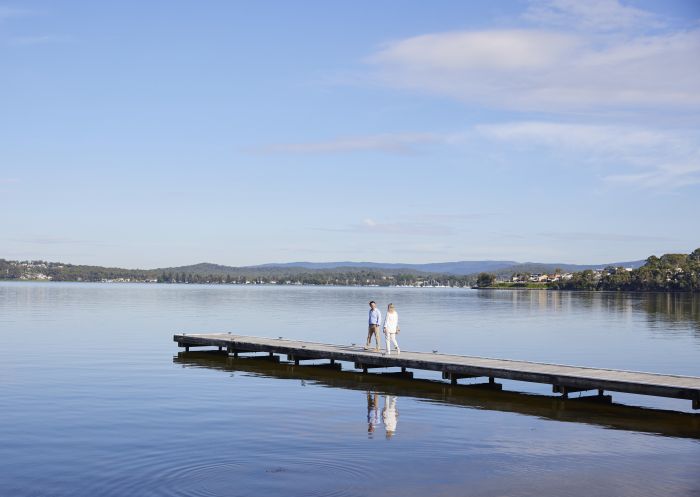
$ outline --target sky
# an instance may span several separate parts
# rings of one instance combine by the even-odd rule
[[[475,1],[269,1],[265,2],[193,1],[0,1],[0,258],[148,268],[207,262],[238,266],[272,262],[341,260],[414,263],[481,259],[594,264],[647,258],[651,254],[691,251],[700,246],[700,6],[696,0],[640,1],[591,0]]]

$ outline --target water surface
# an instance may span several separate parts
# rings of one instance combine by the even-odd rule
[[[375,495],[587,495],[700,495],[700,436],[693,436],[699,416],[690,414],[689,402],[615,394],[615,400],[634,407],[575,406],[552,399],[548,386],[506,383],[504,387],[528,391],[533,395],[479,392],[326,371],[200,353],[180,354],[172,339],[173,332],[227,332],[343,343],[364,341],[367,300],[395,303],[401,316],[401,348],[700,376],[700,299],[690,295],[405,289],[36,283],[0,283],[0,330],[2,345],[0,413],[0,494],[5,495]]]

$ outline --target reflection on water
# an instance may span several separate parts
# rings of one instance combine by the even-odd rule
[[[602,312],[620,319],[630,318],[641,310],[645,312],[647,320],[656,328],[676,325],[680,328],[690,328],[700,333],[700,295],[689,293],[645,293],[623,292],[581,292],[534,290],[482,290],[477,293],[480,300],[486,301],[489,305],[495,302],[509,303],[512,308],[519,312],[531,312],[535,309],[550,314],[569,314],[573,311],[577,313],[582,311],[590,313]]]
[[[700,337],[700,295],[672,293],[652,293],[643,295],[642,300],[644,309],[647,314],[649,322],[656,329],[685,330],[689,325],[694,331],[696,337]]]
[[[282,379],[300,379],[305,386],[310,382],[327,387],[366,391],[368,434],[373,435],[380,423],[379,411],[380,397],[383,401],[381,420],[387,440],[396,433],[398,418],[397,398],[401,396],[421,399],[444,404],[493,411],[510,412],[558,421],[577,422],[615,429],[653,433],[667,436],[700,439],[700,415],[691,413],[634,407],[622,404],[602,403],[584,398],[565,401],[558,397],[520,393],[483,388],[479,385],[452,385],[436,381],[416,379],[404,379],[391,374],[361,374],[355,371],[338,371],[320,366],[296,366],[291,363],[272,361],[265,357],[257,356],[233,358],[216,351],[180,352],[174,359],[175,363],[194,367],[245,373],[266,377]]]
[[[382,419],[385,429],[387,439],[390,439],[395,434],[398,420],[398,411],[396,407],[396,397],[392,395],[384,395],[384,406],[382,410]]]
[[[367,414],[368,430],[368,434],[373,434],[379,422],[379,418],[378,411],[379,413],[378,400],[378,392],[372,392],[368,390],[367,393]]]
[[[386,439],[390,439],[396,431],[398,420],[398,411],[396,405],[397,401],[397,397],[392,395],[382,395],[384,404],[381,413],[381,423],[384,427]],[[378,399],[379,395],[376,391],[373,392],[368,390],[366,393],[367,397],[367,411],[368,433],[370,437],[374,434],[376,429],[379,424],[379,403]]]

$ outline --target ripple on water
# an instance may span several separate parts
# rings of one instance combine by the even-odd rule
[[[307,496],[324,496],[341,497],[358,494],[361,488],[369,486],[377,476],[376,471],[369,463],[349,460],[339,454],[327,453],[310,456],[302,454],[255,456],[249,458],[235,457],[193,461],[171,461],[163,454],[140,458],[137,466],[124,461],[122,465],[112,460],[111,478],[95,480],[92,486],[95,494],[110,496],[147,494],[151,495],[204,497],[229,496],[290,495],[290,489],[295,489]]]

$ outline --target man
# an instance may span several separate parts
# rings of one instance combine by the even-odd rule
[[[370,301],[369,304],[370,308],[369,313],[369,324],[367,340],[365,350],[367,350],[371,343],[372,335],[374,334],[376,345],[375,351],[380,352],[379,339],[379,330],[381,322],[381,313],[377,308],[376,301]]]

